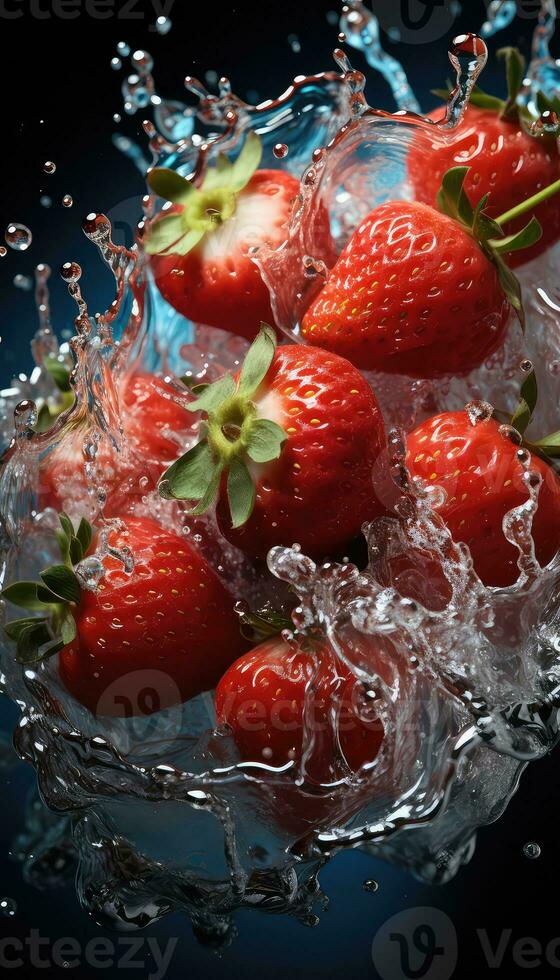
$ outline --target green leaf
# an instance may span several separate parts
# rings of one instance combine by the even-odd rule
[[[178,214],[159,216],[151,223],[145,245],[145,250],[148,255],[162,254],[173,250],[173,248],[180,239],[187,234],[182,215]]]
[[[535,443],[534,446],[543,453],[543,454],[552,458],[556,458],[560,457],[560,431],[551,434],[542,440]]]
[[[69,540],[74,536],[75,532],[73,524],[70,518],[62,511],[59,515],[59,521],[62,528]]]
[[[50,355],[43,360],[43,365],[54,381],[56,385],[61,392],[67,392],[71,391],[70,378],[70,372],[66,364],[58,360],[55,355]]]
[[[74,641],[77,635],[77,628],[75,620],[71,613],[68,613],[60,625],[60,631],[62,643],[66,646]]]
[[[203,181],[202,188],[203,191],[212,190],[229,186],[233,167],[229,159],[224,153],[220,153],[215,166],[208,168]]]
[[[282,428],[273,421],[264,419],[256,419],[251,427],[247,447],[247,452],[251,459],[259,463],[263,463],[280,458],[283,444],[288,437]]]
[[[255,487],[250,473],[245,463],[237,458],[232,461],[229,470],[227,484],[227,491],[233,529],[238,528],[245,524],[250,517],[254,507],[256,495]]]
[[[245,358],[239,379],[239,393],[248,396],[253,395],[256,391],[266,375],[273,360],[276,348],[276,337],[272,328],[263,323],[260,331],[250,348]]]
[[[505,59],[508,90],[508,100],[501,113],[502,118],[515,121],[518,117],[519,112],[517,100],[522,87],[525,76],[526,62],[519,49],[511,47],[506,47],[501,49],[497,53],[498,57]]]
[[[55,534],[63,562],[68,563],[70,559],[70,545],[71,541],[65,532],[61,529],[56,529]]]
[[[560,99],[556,96],[549,97],[543,92],[539,90],[537,93],[536,100],[537,106],[541,114],[547,111],[555,112],[558,115],[560,115]]]
[[[235,383],[233,379],[230,375],[224,375],[215,382],[205,388],[201,395],[197,399],[186,406],[187,410],[194,412],[204,412],[211,415],[223,402],[234,394],[235,390]]]
[[[525,330],[526,321],[522,298],[522,292],[520,283],[516,276],[509,268],[501,256],[494,253],[494,263],[497,267],[500,284],[503,291],[516,312],[523,331]]]
[[[205,513],[214,502],[217,496],[221,480],[224,464],[221,460],[213,464],[214,466],[206,491],[196,506],[189,511],[190,515],[197,516]]]
[[[274,636],[278,636],[285,630],[293,630],[294,625],[291,619],[273,608],[268,603],[260,609],[253,611],[248,608],[240,613],[241,634],[252,644],[258,644]]]
[[[206,439],[197,444],[168,468],[161,478],[159,489],[159,494],[167,499],[182,499],[199,501],[205,499],[214,478],[216,466],[212,452]]]
[[[2,598],[16,606],[33,611],[44,611],[44,604],[42,600],[38,598],[37,589],[37,583],[28,581],[21,581],[8,586],[1,592]]]
[[[538,401],[538,385],[535,372],[532,370],[525,380],[521,388],[521,396],[520,401],[510,423],[523,435],[527,428],[531,420]]]
[[[174,243],[173,247],[168,249],[169,253],[175,254],[183,256],[189,253],[197,246],[204,236],[206,230],[198,229],[192,229],[185,234]]]
[[[504,111],[506,104],[504,100],[486,93],[476,85],[471,94],[469,101],[474,106],[496,112],[500,114]]]
[[[442,180],[442,185],[437,198],[439,208],[451,217],[472,228],[474,217],[474,211],[464,190],[464,182],[469,171],[469,167],[455,167],[447,171]]]
[[[79,603],[81,598],[81,591],[78,579],[73,571],[65,565],[56,565],[48,568],[40,573],[40,577],[48,589],[56,595],[65,601]]]
[[[87,554],[92,541],[93,533],[92,527],[86,519],[82,517],[77,531],[76,536],[82,547],[83,555]]]
[[[444,89],[435,89],[431,90],[431,94],[445,101],[447,101],[453,89],[451,88]]]
[[[82,562],[84,556],[82,546],[80,542],[77,537],[73,537],[70,543],[69,555],[72,565],[77,565],[81,560]]]
[[[37,595],[43,606],[54,605],[64,605],[66,602],[41,583],[37,583]]]
[[[169,168],[155,168],[148,172],[147,179],[150,189],[157,195],[163,199],[183,206],[196,190],[193,184],[175,171]]]
[[[241,190],[247,185],[258,168],[262,158],[262,143],[258,136],[253,132],[249,132],[242,149],[239,155],[233,164],[230,172],[228,176],[228,186],[232,191],[237,192]]]
[[[537,218],[533,217],[527,225],[520,232],[497,240],[490,240],[488,244],[490,245],[493,251],[499,254],[505,254],[529,248],[541,239],[543,234],[543,230]]]
[[[21,635],[28,629],[35,626],[40,623],[46,623],[47,620],[28,617],[9,622],[4,625],[4,630],[9,639],[14,641],[18,641]]]

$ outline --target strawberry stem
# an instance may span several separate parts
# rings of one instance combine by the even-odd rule
[[[511,221],[531,211],[545,201],[551,198],[560,192],[560,179],[524,201],[494,220],[501,227],[507,224]]]

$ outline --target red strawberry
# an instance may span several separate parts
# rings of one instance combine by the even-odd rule
[[[450,167],[467,165],[470,169],[463,187],[471,203],[474,207],[482,195],[489,193],[487,212],[493,219],[506,213],[516,205],[560,179],[560,157],[554,134],[544,138],[529,135],[527,131],[530,122],[523,119],[516,98],[525,75],[524,61],[519,53],[512,49],[506,49],[511,96],[507,102],[488,96],[476,89],[472,96],[470,105],[461,124],[444,139],[434,140],[428,144],[425,132],[419,135],[411,147],[408,158],[408,172],[416,200],[435,206],[442,179]],[[560,238],[560,198],[552,201],[544,201],[529,212],[538,219],[543,229],[542,238],[519,256],[513,254],[509,263],[514,266],[535,258]],[[506,224],[508,235],[521,231],[524,218],[517,218]],[[441,118],[441,109],[436,109],[428,117],[435,121]]]
[[[149,174],[149,183],[157,194],[175,203],[174,209],[153,221],[146,245],[157,286],[166,300],[184,316],[196,322],[220,328],[251,339],[257,334],[262,320],[273,322],[269,292],[251,255],[253,250],[265,244],[275,250],[287,239],[290,216],[300,188],[299,182],[290,174],[277,170],[257,170],[262,152],[260,141],[254,134],[250,134],[238,159],[232,166],[225,157],[221,157],[217,168],[208,172],[200,189],[174,172],[159,168]]]
[[[304,747],[306,751],[305,770],[309,780],[319,783],[331,782],[374,761],[378,754],[384,737],[384,729],[374,702],[368,699],[365,688],[342,662],[327,648],[306,652],[291,647],[279,636],[256,647],[236,662],[223,676],[216,690],[215,703],[218,723],[229,725],[242,759],[246,761],[264,762],[274,767],[281,767],[292,761],[300,764]],[[312,735],[304,746],[304,709],[308,736]],[[333,717],[337,722],[333,733]]]
[[[507,586],[516,581],[519,574],[517,563],[519,554],[516,548],[506,540],[502,528],[503,519],[508,512],[529,499],[529,492],[524,476],[524,469],[518,457],[519,446],[509,438],[495,419],[489,418],[473,422],[466,411],[443,414],[429,419],[407,437],[407,466],[411,475],[427,486],[440,485],[445,491],[445,501],[437,509],[448,526],[455,541],[467,543],[473,558],[475,570],[484,583],[495,586]],[[529,468],[543,476],[538,508],[533,523],[533,535],[537,559],[543,567],[553,558],[560,544],[560,481],[550,466],[534,454]]]
[[[375,209],[362,223],[344,249],[321,291],[302,319],[302,334],[308,342],[340,354],[362,369],[405,374],[415,377],[435,377],[447,374],[464,374],[481,363],[502,343],[511,312],[510,306],[500,286],[497,270],[472,237],[450,218],[425,205],[400,201],[387,203]]]
[[[307,554],[318,557],[336,551],[358,534],[364,521],[373,519],[382,512],[372,482],[372,468],[384,444],[384,427],[377,401],[366,381],[349,362],[326,352],[295,344],[275,349],[274,332],[264,327],[249,352],[237,382],[227,375],[209,387],[188,408],[207,413],[206,437],[165,473],[160,484],[161,495],[199,502],[192,513],[202,513],[218,495],[218,519],[223,535],[251,556],[264,559],[272,545],[299,543]]]
[[[128,518],[122,531],[111,531],[107,542],[111,548],[131,548],[135,563],[132,573],[126,573],[121,562],[109,554],[102,559],[103,576],[96,591],[82,590],[71,565],[88,551],[92,528],[82,521],[77,536],[67,516],[61,515],[63,564],[41,573],[42,584],[18,583],[4,591],[4,598],[25,608],[43,608],[46,617],[8,623],[7,634],[18,641],[19,658],[26,662],[36,659],[45,642],[51,643],[48,653],[60,652],[60,676],[72,695],[97,715],[149,714],[190,698],[214,686],[228,666],[248,647],[241,636],[233,599],[206,561],[184,538],[148,519]]]
[[[121,393],[121,416],[124,433],[121,453],[102,443],[99,451],[98,464],[108,491],[108,500],[104,510],[106,517],[122,512],[126,504],[145,494],[155,487],[162,467],[175,459],[179,451],[179,439],[182,434],[184,439],[192,428],[192,419],[186,410],[171,399],[172,389],[163,379],[147,373],[140,373],[127,378]],[[83,506],[86,493],[83,446],[87,431],[79,419],[48,455],[41,466],[39,497],[41,508],[52,507],[73,513],[78,503]],[[161,394],[168,388],[170,398]]]

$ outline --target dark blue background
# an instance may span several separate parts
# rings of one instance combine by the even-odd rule
[[[325,19],[335,2],[241,2],[216,14],[213,6],[176,0],[171,34],[164,38],[147,30],[155,20],[151,3],[137,3],[145,19],[93,21],[84,14],[74,21],[34,18],[25,3],[23,18],[0,22],[0,46],[3,80],[0,228],[17,219],[33,229],[34,244],[26,254],[9,253],[0,263],[0,356],[3,385],[12,373],[30,367],[28,341],[36,327],[32,294],[17,291],[11,282],[17,273],[32,275],[35,264],[46,260],[53,268],[53,320],[58,331],[70,328],[75,310],[55,270],[70,258],[84,267],[83,289],[92,311],[104,308],[112,299],[112,280],[80,229],[81,217],[93,209],[135,215],[134,204],[121,205],[143,192],[142,178],[110,143],[114,128],[142,142],[141,114],[115,127],[111,115],[121,110],[120,78],[108,68],[119,39],[154,52],[158,92],[168,97],[183,98],[182,79],[185,74],[203,75],[209,67],[228,75],[241,96],[255,88],[262,99],[280,94],[295,74],[329,69],[337,32]],[[332,903],[315,929],[306,929],[292,920],[242,913],[237,920],[239,935],[234,945],[218,954],[198,945],[185,918],[175,914],[148,932],[163,939],[181,937],[168,977],[246,978],[248,971],[265,978],[374,977],[370,945],[378,927],[398,910],[420,904],[444,908],[458,932],[460,961],[455,976],[495,976],[484,962],[475,931],[483,927],[496,943],[503,928],[511,928],[513,940],[530,935],[544,944],[560,933],[556,902],[546,895],[556,884],[560,853],[556,829],[559,799],[556,757],[531,767],[512,806],[498,825],[482,831],[476,856],[451,885],[440,888],[423,887],[408,875],[357,852],[342,855],[324,871],[320,880]],[[2,812],[0,820],[0,892],[17,900],[17,916],[0,920],[0,935],[25,937],[35,927],[52,940],[71,935],[85,945],[89,937],[104,934],[77,907],[72,887],[42,894],[23,884],[20,867],[9,855],[15,835],[21,830],[26,796],[33,783],[33,773],[21,764],[9,773],[0,773]],[[427,93],[448,75],[447,37],[430,44],[398,45],[384,38],[387,47],[403,60],[427,110],[436,102]],[[484,4],[467,0],[453,32],[478,29],[484,15]],[[371,104],[392,107],[385,84],[369,71],[368,96]],[[78,971],[23,968],[14,976],[53,976],[71,972],[90,978],[100,973],[83,965]],[[531,22],[499,36],[499,43],[526,43]],[[7,732],[14,725],[16,709],[0,698],[0,717]],[[542,858],[532,862],[523,857],[522,846],[529,839],[542,845]],[[360,885],[369,877],[381,883],[377,894],[366,893]],[[42,163],[53,158],[59,167],[54,178],[43,174]],[[41,192],[53,197],[53,207],[47,211],[38,204]],[[302,52],[295,55],[287,39],[290,34],[298,35]],[[67,211],[60,203],[65,192],[73,195],[75,206]],[[486,72],[486,86],[498,84],[495,68]],[[515,972],[506,955],[501,972],[510,977]],[[365,68],[360,56],[351,53],[357,67]],[[538,975],[557,973],[543,966]]]

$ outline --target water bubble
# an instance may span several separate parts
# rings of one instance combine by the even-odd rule
[[[338,35],[338,40],[340,43],[344,43],[347,39],[347,37],[345,33],[344,32],[340,32]]]
[[[379,889],[379,884],[376,880],[372,879],[368,879],[363,882],[363,889],[370,893],[376,893]]]
[[[42,207],[49,208],[52,206],[52,199],[50,196],[46,195],[42,195],[40,199],[40,203]]]
[[[120,41],[117,45],[117,51],[121,56],[126,57],[130,54],[130,46],[125,41]]]
[[[76,282],[81,278],[82,272],[81,266],[75,262],[65,262],[61,268],[60,272],[61,276],[65,282]]]
[[[65,194],[62,200],[62,203],[64,207],[68,208],[72,207],[74,202],[72,196],[68,194]]]
[[[483,401],[472,401],[467,404],[465,408],[470,424],[474,426],[482,422],[487,421],[492,417],[494,410],[492,405]]]
[[[97,243],[109,243],[111,235],[111,224],[109,220],[104,214],[92,212],[87,215],[82,224],[83,230],[87,237]]]
[[[336,10],[330,10],[326,12],[326,18],[327,22],[332,26],[336,26],[338,23],[339,15]]]
[[[14,423],[17,436],[27,436],[37,423],[38,415],[37,407],[33,401],[27,400],[23,400],[14,408]]]
[[[32,242],[32,234],[29,228],[22,224],[13,222],[8,225],[5,231],[5,241],[9,247],[16,251],[26,251],[30,246]]]
[[[83,588],[92,591],[96,589],[104,574],[104,566],[99,558],[92,556],[80,561],[75,568],[76,575]]]
[[[526,358],[521,361],[520,366],[521,371],[528,374],[533,370],[533,364],[531,360]]]
[[[55,173],[57,168],[55,162],[48,160],[43,164],[43,169],[45,173],[51,175]]]
[[[535,842],[527,842],[523,848],[523,853],[526,858],[533,860],[538,859],[541,855],[541,848],[539,844]]]
[[[6,246],[0,246],[0,257],[4,258],[7,254],[7,249],[4,247]]]
[[[121,121],[121,116],[119,113],[115,113],[114,115],[113,113],[113,121],[116,123],[120,123]]]
[[[20,289],[24,291],[30,291],[33,287],[33,280],[28,276],[21,274],[17,274],[14,278],[13,283],[15,287]]]
[[[7,917],[12,917],[16,915],[17,909],[17,904],[15,900],[9,897],[2,897],[0,900],[0,911],[3,915]]]
[[[121,69],[122,67],[122,63],[121,59],[117,57],[113,57],[111,60],[110,65],[112,69],[116,71]]]
[[[159,16],[156,20],[155,25],[156,30],[160,35],[164,35],[168,34],[171,29],[172,25],[172,21],[167,17],[163,16]]]
[[[134,51],[131,60],[133,65],[141,75],[149,74],[152,71],[154,62],[152,56],[147,52],[141,49]]]
[[[287,156],[289,152],[289,148],[287,144],[281,143],[277,143],[273,149],[274,156],[279,159],[283,159]]]

